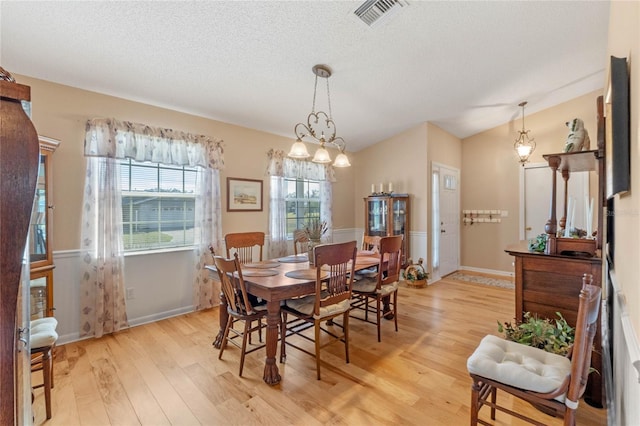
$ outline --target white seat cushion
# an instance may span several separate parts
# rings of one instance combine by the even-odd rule
[[[358,281],[354,282],[352,287],[353,291],[364,293],[372,293],[376,291],[377,277],[372,279],[370,278],[364,278]],[[398,289],[398,281],[392,283],[384,285],[381,288],[377,293],[385,296],[393,292]]]
[[[39,318],[31,321],[30,323],[32,328],[38,325],[44,324],[48,324],[53,326],[55,328],[58,324],[57,320],[53,317],[42,317],[44,318]]]
[[[486,335],[474,352],[467,360],[467,368],[470,373],[518,388],[541,393],[546,393],[557,389],[562,383],[571,370],[571,364],[568,358],[539,349],[503,339],[493,335]],[[559,401],[564,403],[565,395],[554,398]]]
[[[294,299],[288,299],[285,304],[290,308],[309,316],[313,315],[315,302],[315,295],[310,295],[305,297]],[[338,303],[320,308],[320,315],[313,317],[316,319],[320,319],[328,316],[346,312],[350,307],[350,300],[346,299]]]
[[[384,296],[385,296],[392,293],[398,289],[398,283],[396,280],[395,282],[381,286],[381,289],[377,292],[380,294]]]
[[[48,327],[40,325],[31,331],[30,341],[30,345],[32,349],[48,347],[52,346],[57,340],[58,336],[55,330],[55,327]]]

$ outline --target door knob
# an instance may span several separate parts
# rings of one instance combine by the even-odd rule
[[[532,229],[532,227],[526,227],[525,230],[527,231],[531,231]]]
[[[440,232],[442,233],[446,233],[446,230],[442,229],[441,230]]]

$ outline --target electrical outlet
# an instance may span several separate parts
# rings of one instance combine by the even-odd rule
[[[134,288],[127,288],[126,291],[126,298],[127,300],[134,299],[135,297],[135,293]]]

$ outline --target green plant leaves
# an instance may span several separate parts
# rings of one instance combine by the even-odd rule
[[[549,319],[541,319],[536,316],[532,316],[531,312],[524,312],[524,322],[513,324],[505,321],[504,326],[498,320],[498,333],[505,333],[505,339],[542,349],[546,351],[562,355],[566,355],[574,341],[575,331],[566,321],[560,313],[556,312],[558,319],[553,320]]]

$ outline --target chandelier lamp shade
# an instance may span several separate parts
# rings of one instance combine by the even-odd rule
[[[514,146],[520,162],[523,167],[525,163],[527,163],[530,156],[535,149],[536,145],[534,139],[529,137],[530,130],[525,130],[524,117],[524,109],[527,102],[526,100],[518,105],[522,108],[522,130],[519,131],[519,134],[515,141]]]
[[[319,143],[320,147],[316,151],[312,159],[313,162],[320,163],[329,163],[332,161],[326,145],[333,145],[340,151],[333,162],[333,167],[348,167],[351,165],[345,152],[346,144],[342,137],[336,137],[336,127],[332,117],[329,84],[329,78],[332,74],[330,68],[325,65],[316,65],[311,69],[315,75],[315,82],[312,109],[307,118],[306,123],[301,122],[296,124],[294,128],[294,132],[296,136],[296,141],[292,146],[288,156],[293,158],[304,159],[311,156],[307,150],[304,140]],[[316,101],[318,77],[326,79],[328,114],[322,111],[316,111]]]

